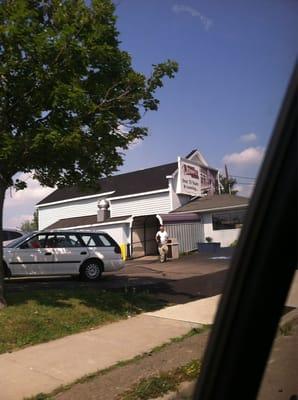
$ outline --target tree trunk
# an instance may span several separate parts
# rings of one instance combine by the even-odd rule
[[[6,189],[6,187],[0,183],[0,309],[4,308],[7,305],[4,294],[4,273],[3,254],[3,213],[4,201]]]

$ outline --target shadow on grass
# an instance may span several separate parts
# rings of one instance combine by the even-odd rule
[[[97,328],[103,325],[133,316],[143,312],[156,310],[164,307],[166,303],[146,293],[136,293],[133,289],[114,292],[101,291],[95,288],[77,288],[77,290],[69,289],[61,289],[25,291],[12,293],[8,293],[7,298],[9,306],[1,311],[0,328],[0,354],[9,351],[13,351],[27,346],[45,342],[93,328]]]
[[[45,305],[49,305],[64,308],[69,307],[68,298],[75,298],[88,306],[93,306],[98,303],[107,302],[112,299],[114,304],[118,299],[123,300],[123,296],[129,301],[136,302],[135,294],[152,295],[160,308],[164,304],[181,304],[198,299],[213,296],[222,293],[223,287],[227,272],[227,270],[221,270],[210,274],[185,277],[181,279],[176,279],[152,276],[134,276],[133,278],[127,275],[112,275],[104,276],[100,281],[92,282],[84,282],[67,277],[55,278],[48,278],[44,277],[36,279],[11,280],[6,282],[7,296],[9,304],[18,304],[31,299]],[[138,297],[138,302],[142,299]],[[113,292],[113,296],[109,295]]]
[[[95,282],[83,282],[68,277],[52,278],[43,277],[28,279],[12,279],[6,282],[6,296],[9,306],[1,312],[0,329],[0,353],[11,351],[31,345],[44,342],[97,327],[145,312],[158,310],[168,305],[185,303],[199,298],[212,296],[221,292],[227,271],[215,269],[211,274],[190,275],[181,279],[163,276],[154,276],[150,273],[140,276],[128,274],[116,275],[108,275],[99,281]]]
[[[150,311],[158,309],[166,305],[166,301],[151,296],[148,291],[136,291],[135,288],[125,288],[121,290],[113,291],[100,290],[97,288],[89,288],[66,289],[38,290],[32,291],[28,290],[20,292],[7,294],[7,299],[9,306],[19,306],[30,302],[47,307],[60,308],[73,308],[75,304],[89,308],[98,308],[102,311],[114,314],[123,314],[128,310],[137,312],[144,311]]]

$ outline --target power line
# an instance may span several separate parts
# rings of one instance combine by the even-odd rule
[[[234,175],[230,175],[231,177],[236,178],[245,179],[256,180],[256,178],[251,177],[247,177]]]

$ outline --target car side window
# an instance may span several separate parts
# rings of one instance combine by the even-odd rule
[[[99,234],[97,235],[100,242],[102,246],[106,247],[110,247],[114,245],[107,235],[101,234]]]
[[[34,249],[43,248],[45,247],[45,243],[46,235],[44,234],[39,234],[37,235],[36,235],[24,243],[19,247],[22,249]]]
[[[53,248],[57,247],[56,235],[55,234],[52,234],[48,235],[46,242],[46,248]]]
[[[81,241],[80,240],[78,236],[73,234],[69,235],[68,236],[69,247],[82,247]]]
[[[90,247],[96,247],[98,246],[94,239],[93,235],[84,234],[80,236],[82,237],[81,238],[85,246]]]
[[[48,235],[46,247],[51,248],[65,248],[80,247],[82,246],[80,241],[77,235],[71,234],[72,235],[66,234],[62,234],[58,233],[60,234],[54,234]]]
[[[67,236],[62,234],[57,234],[55,238],[55,247],[58,248],[62,248],[71,247],[70,242],[68,240]]]

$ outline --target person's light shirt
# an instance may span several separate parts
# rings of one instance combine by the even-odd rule
[[[163,245],[167,243],[168,239],[168,233],[165,231],[161,232],[163,231],[158,231],[156,235],[157,238],[159,235],[160,239],[160,243]]]

